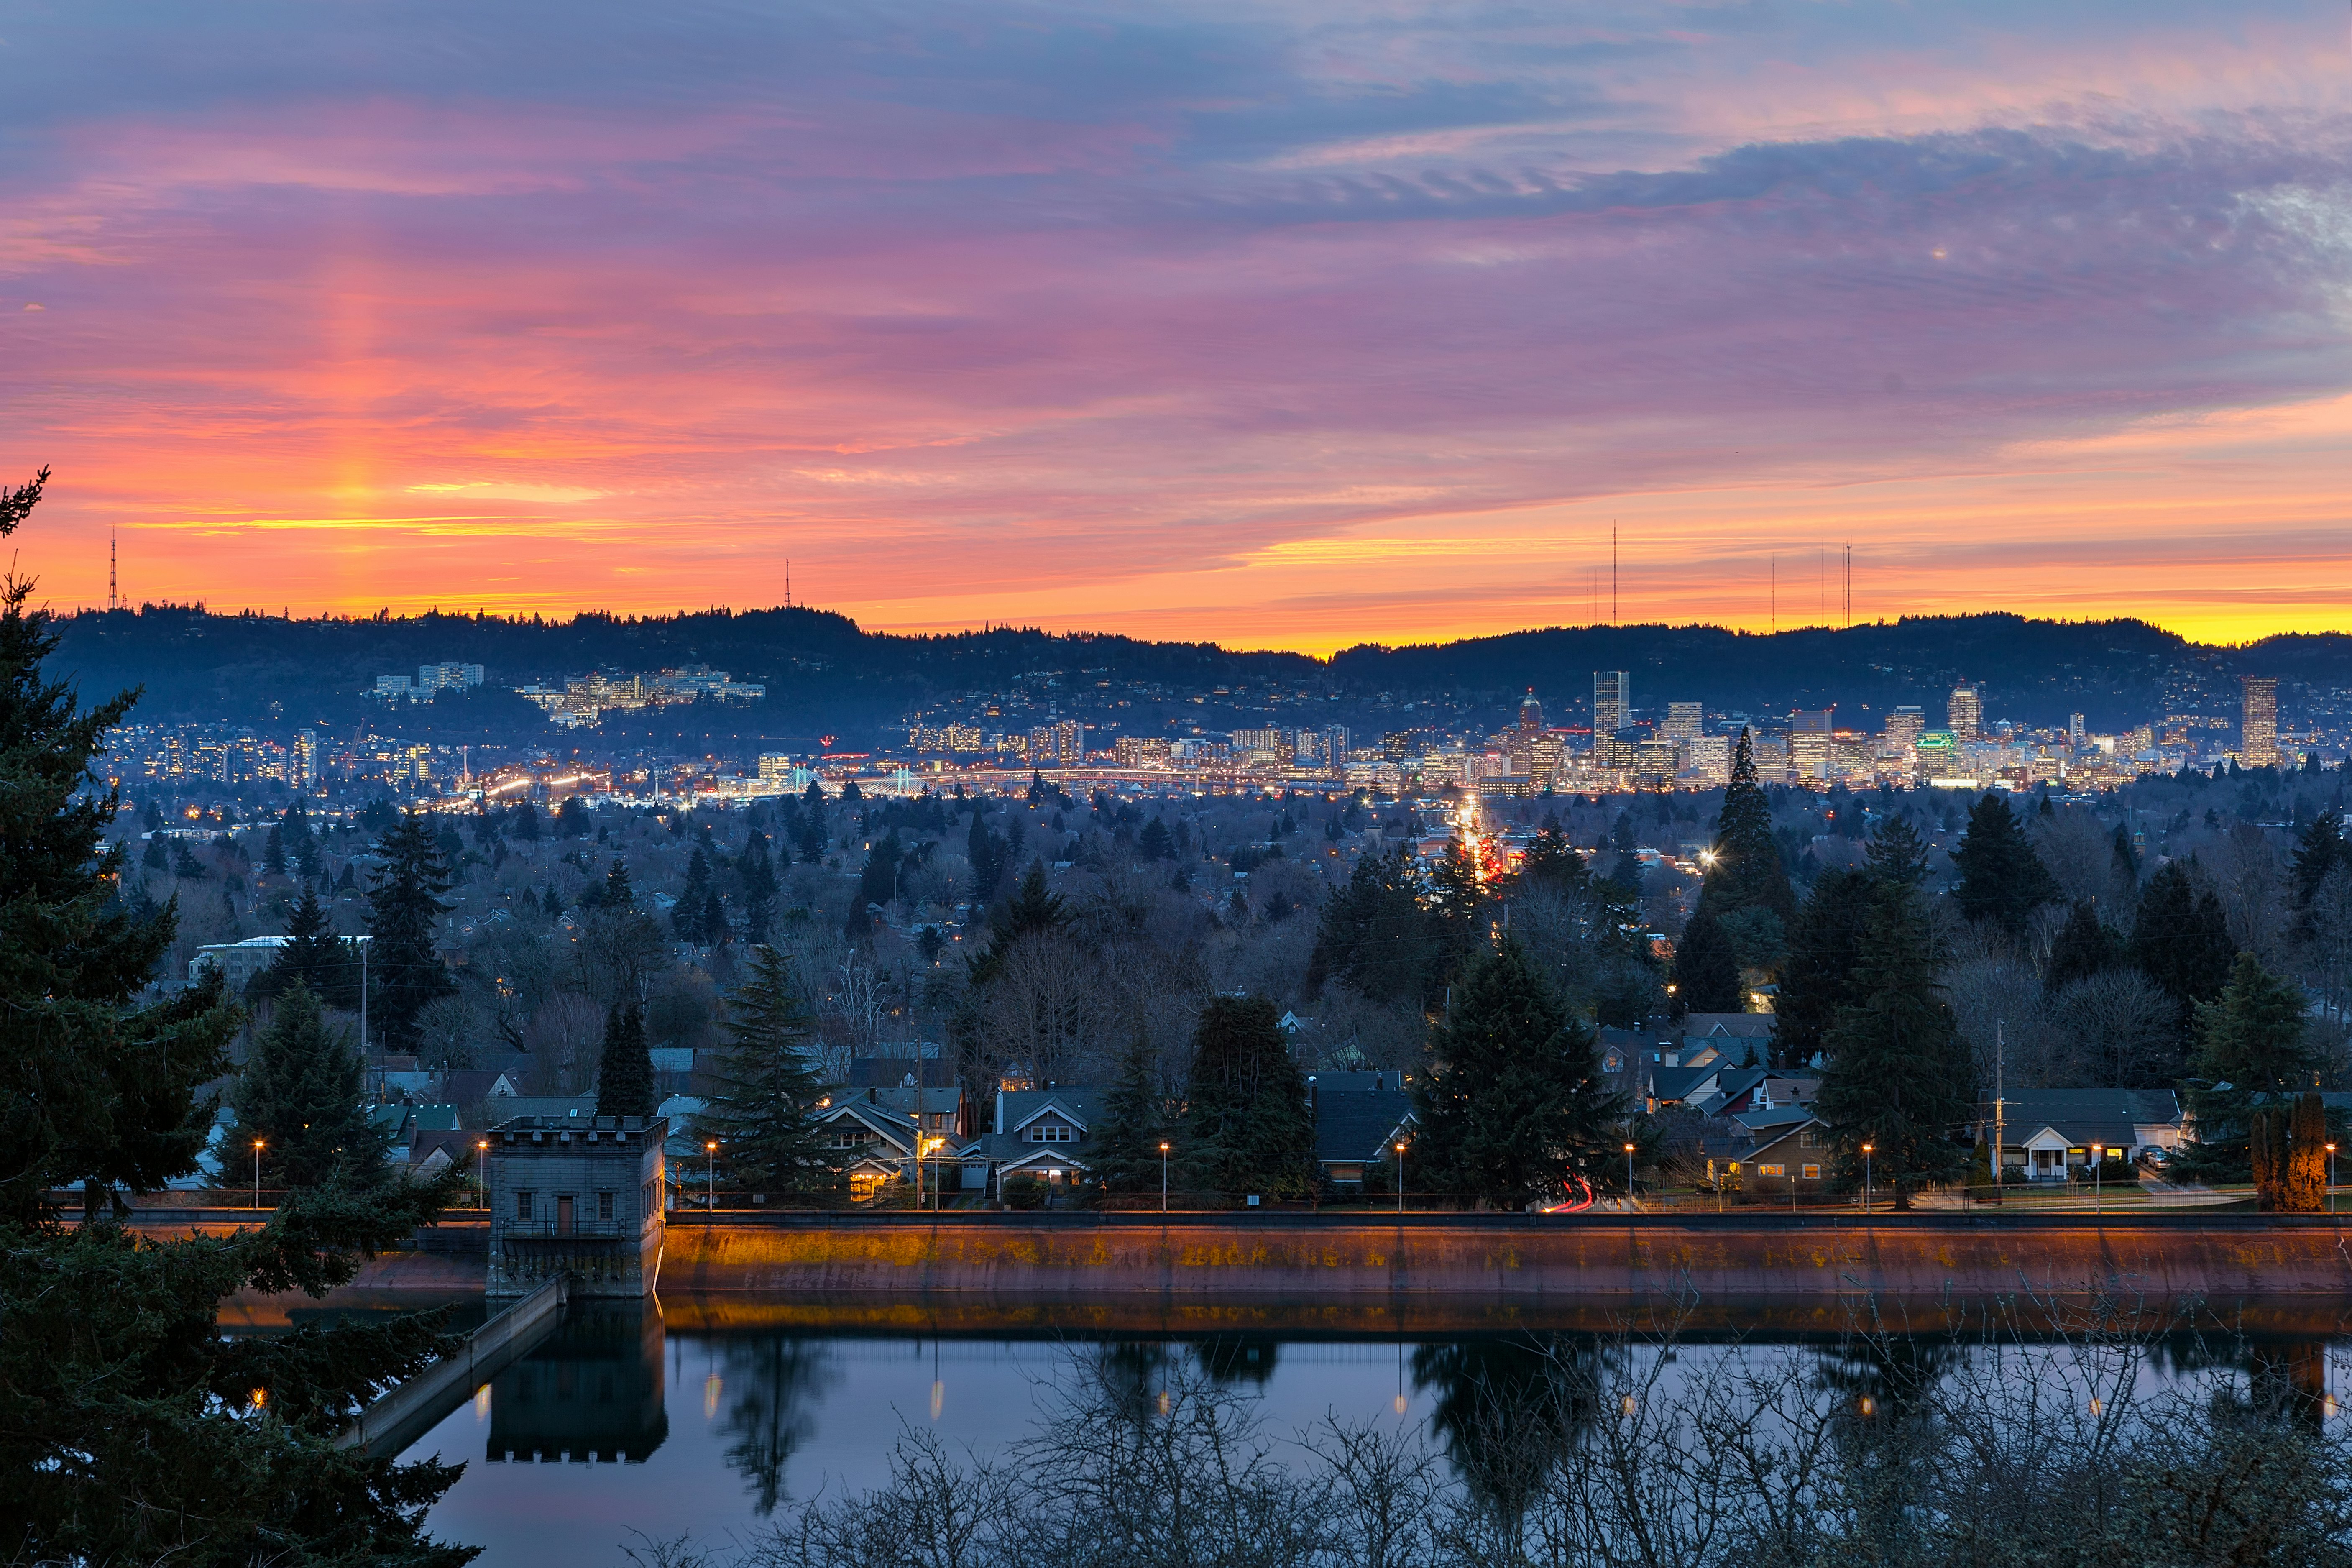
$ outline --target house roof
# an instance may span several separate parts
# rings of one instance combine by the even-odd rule
[[[1402,1076],[1400,1070],[1325,1070],[1311,1076],[1310,1079],[1318,1094],[1361,1092],[1378,1090],[1402,1090]]]
[[[996,1127],[1010,1133],[1025,1125],[1048,1107],[1057,1110],[1066,1118],[1082,1128],[1090,1128],[1100,1120],[1099,1093],[1086,1086],[1059,1086],[1052,1089],[1003,1091],[997,1097]]]
[[[518,1117],[554,1119],[592,1118],[595,1112],[595,1097],[592,1094],[568,1097],[540,1097],[525,1096],[501,1097],[491,1108],[492,1121],[499,1123]]]
[[[1378,1161],[1395,1133],[1412,1115],[1412,1095],[1399,1089],[1366,1089],[1318,1096],[1315,1108],[1317,1160],[1322,1163]]]
[[[876,1104],[903,1114],[911,1114],[918,1109],[917,1100],[920,1100],[919,1109],[926,1114],[955,1115],[961,1108],[961,1086],[933,1086],[920,1088],[875,1088],[859,1094],[856,1098],[867,1103]]]
[[[1654,1067],[1650,1072],[1649,1096],[1661,1100],[1682,1101],[1688,1098],[1690,1091],[1708,1080],[1718,1077],[1722,1069],[1711,1063],[1701,1067]]]
[[[1759,1139],[1797,1128],[1819,1119],[1809,1106],[1780,1106],[1772,1109],[1737,1113],[1730,1119]]]
[[[1685,1016],[1684,1022],[1684,1038],[1729,1036],[1758,1039],[1770,1039],[1777,1031],[1778,1015],[1768,1014],[1694,1012]]]
[[[430,1132],[455,1132],[461,1125],[458,1108],[456,1104],[436,1103],[412,1106],[413,1120],[410,1124],[412,1131]]]
[[[2003,1139],[2010,1146],[2021,1145],[2045,1129],[2053,1131],[2074,1146],[2099,1142],[2129,1146],[2137,1142],[2137,1128],[2147,1126],[2179,1127],[2183,1117],[2177,1095],[2169,1089],[2095,1089],[2029,1090],[2002,1098]],[[1979,1105],[1979,1114],[1990,1135],[1995,1107],[1990,1100]]]

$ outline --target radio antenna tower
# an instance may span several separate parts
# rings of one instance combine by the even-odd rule
[[[110,574],[108,609],[110,613],[119,607],[118,549],[116,532],[110,529]]]
[[[1618,524],[1612,521],[1612,626],[1619,624],[1618,553]]]
[[[1844,618],[1846,628],[1851,629],[1853,621],[1853,546],[1850,541],[1845,545]]]
[[[791,561],[787,557],[786,567],[786,596],[785,600],[786,607],[791,607],[793,603],[791,581]]]

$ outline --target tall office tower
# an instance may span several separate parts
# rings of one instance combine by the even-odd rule
[[[2078,711],[2069,715],[2068,732],[2070,749],[2080,751],[2084,743],[2085,731],[2085,716]]]
[[[290,770],[295,774],[289,785],[298,793],[319,794],[321,785],[320,745],[315,731],[306,728],[299,731],[289,757]]]
[[[1670,701],[1663,732],[1665,738],[1679,743],[1686,743],[1699,737],[1703,729],[1703,704],[1696,701]]]
[[[1982,718],[1981,694],[1977,688],[1963,685],[1952,689],[1948,705],[1948,727],[1958,742],[1974,742],[1980,737]]]
[[[1888,713],[1885,722],[1885,736],[1891,743],[1907,749],[1915,749],[1925,728],[1923,710],[1915,704],[1895,707]]]
[[[2280,760],[2277,740],[2277,681],[2275,678],[2246,677],[2242,678],[2242,714],[2240,755],[2242,765],[2248,767],[2276,766]]]
[[[1630,684],[1627,671],[1594,671],[1592,706],[1592,728],[1596,750],[1607,740],[1628,724],[1630,713]]]
[[[1517,727],[1522,731],[1531,733],[1544,728],[1543,710],[1530,687],[1520,704],[1517,716]]]

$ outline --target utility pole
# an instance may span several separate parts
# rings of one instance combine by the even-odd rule
[[[2002,1154],[2005,1129],[2003,1092],[2003,1077],[2005,1055],[2002,1023],[1997,1020],[1996,1041],[1996,1098],[1995,1133],[1991,1163],[1996,1201],[2000,1200],[2002,1183]]]
[[[1852,593],[1853,546],[1850,541],[1845,546],[1844,615],[1845,626],[1850,630],[1853,623]]]
[[[1618,525],[1612,520],[1612,614],[1611,624],[1614,626],[1619,623],[1619,574]]]

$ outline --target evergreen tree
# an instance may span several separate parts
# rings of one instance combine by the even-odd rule
[[[627,913],[635,910],[634,889],[624,858],[616,854],[608,868],[597,906],[616,914]]]
[[[1149,1039],[1139,1032],[1121,1054],[1119,1072],[1105,1108],[1104,1121],[1094,1141],[1093,1172],[1108,1192],[1129,1194],[1158,1189],[1161,1178],[1160,1143],[1167,1139],[1167,1110]]]
[[[2197,1140],[2184,1147],[2177,1160],[2184,1173],[2199,1180],[2246,1181],[2254,1166],[2250,1142],[2255,1111],[2264,1105],[2285,1105],[2288,1096],[2310,1089],[2318,1059],[2309,1042],[2304,997],[2297,984],[2269,973],[2252,952],[2239,953],[2218,999],[2196,1006],[2198,1045],[2187,1082],[2186,1103],[2197,1129]]]
[[[1211,999],[1196,1024],[1182,1147],[1187,1179],[1203,1190],[1288,1198],[1304,1197],[1312,1186],[1315,1130],[1303,1076],[1290,1056],[1274,1003],[1264,998],[1222,995]]]
[[[982,984],[994,979],[1013,944],[1028,934],[1058,932],[1066,929],[1071,919],[1060,897],[1048,891],[1043,861],[1034,861],[1011,899],[990,912],[987,948],[969,961],[973,981]]]
[[[583,799],[576,795],[565,797],[555,814],[554,828],[558,837],[573,838],[586,837],[593,825]]]
[[[1988,790],[1970,811],[1967,830],[1952,858],[1958,877],[1952,894],[1962,914],[1971,921],[1991,923],[2015,937],[2022,937],[2033,909],[2060,898],[2058,885],[2040,859],[2003,795]]]
[[[362,1186],[383,1178],[388,1142],[367,1114],[362,1062],[350,1037],[326,1026],[314,994],[299,978],[278,999],[273,1022],[260,1036],[239,1079],[235,1094],[238,1139],[247,1149],[255,1137],[263,1140],[263,1170],[270,1184],[287,1187],[316,1187],[335,1180]]]
[[[359,961],[350,943],[334,934],[328,916],[313,888],[306,886],[289,918],[288,940],[262,976],[264,994],[277,994],[300,983],[320,1004],[349,1009],[358,1005]]]
[[[1703,1013],[1738,1013],[1746,1012],[1746,992],[1731,942],[1714,917],[1701,909],[1686,923],[1675,955],[1674,968],[1677,998],[1686,1011]]]
[[[860,879],[845,921],[845,934],[855,942],[869,935],[875,917],[868,910],[877,908],[885,910],[895,900],[900,867],[907,854],[895,828],[884,837],[873,842],[861,869]]]
[[[1795,917],[1796,900],[1773,834],[1769,805],[1759,781],[1749,733],[1744,727],[1737,742],[1731,778],[1727,786],[1702,888],[1701,903],[1717,920],[1752,908],[1769,909],[1785,923]]]
[[[2132,890],[2137,889],[2141,869],[2140,858],[2134,847],[2128,825],[2119,823],[2116,830],[2111,858],[2111,880],[2120,888]]]
[[[531,802],[524,800],[514,808],[508,817],[508,831],[509,837],[519,842],[534,843],[540,840],[542,831],[540,816]]]
[[[265,839],[263,871],[266,876],[283,877],[288,873],[289,866],[280,828],[274,825],[268,828]]]
[[[373,942],[369,958],[372,1020],[386,1050],[414,1053],[417,1041],[415,1016],[432,999],[453,993],[456,987],[439,956],[436,927],[449,907],[438,896],[452,885],[446,863],[421,814],[400,816],[376,847],[386,864],[371,878],[369,930]]]
[[[814,1022],[784,957],[765,945],[753,948],[750,975],[729,1000],[725,1030],[730,1042],[719,1055],[714,1086],[691,1123],[696,1142],[717,1141],[730,1181],[741,1190],[764,1193],[831,1194],[840,1189],[842,1178],[817,1118],[828,1093],[819,1068]]]
[[[1145,826],[1138,837],[1137,849],[1143,858],[1153,861],[1172,859],[1176,852],[1172,835],[1161,818],[1154,816]]]
[[[698,845],[691,854],[685,882],[672,917],[673,930],[678,941],[696,945],[706,945],[711,941],[705,921],[711,869],[709,858]]]
[[[2299,838],[2292,869],[2293,906],[2295,912],[2294,931],[2299,941],[2311,941],[2315,930],[2312,909],[2326,877],[2338,865],[2352,864],[2352,848],[2340,833],[2337,813],[2324,809],[2307,825]]]
[[[1924,883],[1929,847],[1907,816],[1891,816],[1884,820],[1871,836],[1867,852],[1868,875],[1875,881],[1916,888]]]
[[[1365,854],[1358,858],[1347,885],[1324,901],[1306,979],[1311,988],[1334,979],[1375,1000],[1426,1005],[1443,991],[1443,932],[1423,904],[1421,876],[1411,854],[1401,845],[1387,855]]]
[[[702,945],[714,947],[724,944],[732,937],[732,928],[726,912],[723,900],[719,891],[714,888],[704,890],[699,925]]]
[[[754,831],[738,865],[744,888],[744,913],[746,939],[754,945],[764,945],[769,942],[776,911],[778,883],[765,836]]]
[[[652,1117],[656,1105],[647,1037],[641,1008],[635,1001],[614,1004],[609,1011],[599,1061],[596,1115]]]
[[[1569,842],[1555,814],[1548,813],[1535,838],[1531,841],[1519,867],[1518,875],[1529,886],[1566,889],[1580,887],[1587,880],[1588,868],[1585,860]]]
[[[1841,1012],[1860,999],[1860,977],[1865,936],[1873,917],[1875,890],[1881,884],[1867,875],[1832,868],[1815,880],[1790,931],[1774,1009],[1779,1017],[1772,1048],[1781,1066],[1803,1066],[1822,1052]]]
[[[1517,941],[1482,950],[1458,981],[1448,1020],[1432,1034],[1429,1064],[1413,1089],[1419,1129],[1409,1154],[1413,1185],[1514,1207],[1564,1193],[1579,1166],[1605,1180],[1608,1154],[1622,1139],[1617,1129],[1628,1113],[1625,1100],[1605,1088],[1593,1031],[1564,1006]]]
[[[284,1336],[233,1340],[219,1332],[222,1301],[241,1289],[321,1293],[353,1278],[364,1254],[393,1247],[446,1204],[459,1180],[299,1194],[261,1225],[224,1237],[135,1237],[106,1213],[114,1189],[148,1192],[194,1170],[213,1116],[198,1088],[222,1075],[237,1016],[212,981],[142,1006],[136,1001],[173,945],[174,910],[117,893],[122,855],[103,843],[120,798],[89,787],[92,762],[133,702],[128,695],[83,711],[68,684],[42,678],[57,642],[47,614],[24,608],[33,584],[17,580],[0,591],[0,1561],[99,1563],[387,1563],[412,1568],[456,1568],[474,1554],[428,1541],[423,1514],[457,1477],[454,1466],[403,1466],[331,1440],[380,1384],[408,1375],[443,1346],[431,1319],[298,1328]],[[87,1223],[69,1229],[51,1223],[46,1194],[84,1181]],[[45,473],[30,486],[0,492],[0,538],[15,532],[37,502]]]
[[[2094,900],[2081,900],[2074,905],[2067,922],[2054,939],[2044,969],[2044,990],[2053,995],[2070,984],[2123,965],[2126,961],[2124,944],[2120,937],[2100,920]]]
[[[1853,1185],[1861,1184],[1865,1159],[1860,1145],[1872,1143],[1872,1173],[1895,1193],[1896,1209],[1909,1208],[1910,1194],[1923,1184],[1953,1178],[1964,1172],[1968,1152],[1950,1139],[1974,1105],[1966,1052],[1937,975],[1940,958],[1930,917],[1917,890],[1896,884],[1874,884],[1871,921],[1864,939],[1855,1001],[1841,1010],[1826,1041],[1829,1058],[1815,1109],[1838,1145],[1841,1175]]]
[[[2176,1078],[2185,1070],[2197,1045],[2196,1006],[2218,998],[2228,982],[2236,951],[2219,897],[2210,889],[2198,889],[2182,862],[2174,861],[2160,867],[2143,887],[2128,950],[2129,961],[2173,999],[2177,1008],[2177,1032],[2168,1058],[2153,1066],[2159,1080]]]

